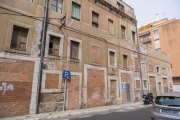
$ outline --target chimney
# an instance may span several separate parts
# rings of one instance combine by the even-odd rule
[[[160,15],[156,14],[156,20],[159,21],[159,16]]]

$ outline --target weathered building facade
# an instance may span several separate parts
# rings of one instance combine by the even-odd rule
[[[37,97],[38,76],[39,72],[40,54],[42,39],[43,22],[45,2],[44,0],[18,0],[14,1],[8,0],[0,0],[0,11],[1,13],[0,22],[1,29],[0,34],[0,82],[2,94],[0,94],[0,117],[4,117],[31,114],[35,114],[36,105],[38,105],[38,113],[46,112],[61,111],[63,107],[64,88],[65,83],[62,77],[63,70],[67,70],[71,72],[71,78],[67,82],[66,103],[66,110],[80,109],[100,106],[121,104],[129,102],[134,102],[141,101],[141,82],[143,82],[144,93],[153,92],[154,96],[164,92],[172,92],[172,79],[169,59],[168,55],[155,50],[155,49],[140,45],[142,67],[143,81],[141,81],[140,74],[137,39],[136,32],[136,21],[133,9],[121,0],[53,0],[49,0],[49,4],[47,28],[45,40],[44,55],[42,71],[41,87],[39,97],[38,104],[36,103]],[[161,66],[165,67],[166,71],[156,70]],[[65,15],[65,25],[60,29],[64,21],[60,21]]]
[[[179,40],[180,34],[178,34],[180,30],[180,20],[173,19],[169,20],[166,18],[163,19],[151,20],[148,23],[148,25],[143,27],[139,28],[139,39],[142,44],[146,45],[158,50],[167,54],[169,54],[171,66],[173,82],[174,84],[174,88],[176,92],[180,92],[178,89],[180,86],[180,70],[179,72],[180,65],[179,63],[180,59],[179,54],[180,56],[180,50],[179,46],[180,44]],[[159,69],[164,69],[163,67]]]

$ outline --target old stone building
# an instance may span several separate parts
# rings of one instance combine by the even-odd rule
[[[152,48],[140,45],[143,80],[141,82],[140,73],[137,39],[136,32],[136,21],[133,8],[120,0],[49,0],[48,8],[48,17],[44,51],[41,82],[38,84],[38,79],[40,59],[40,50],[42,46],[42,35],[45,0],[0,0],[0,62],[0,117],[16,116],[20,115],[35,114],[37,104],[38,105],[38,113],[58,111],[61,111],[63,107],[64,88],[65,84],[63,77],[62,79],[63,70],[67,70],[71,72],[71,78],[67,81],[66,104],[66,110],[81,109],[100,106],[121,104],[129,102],[133,102],[142,101],[141,96],[141,83],[142,82],[144,93],[153,92],[154,96],[164,92],[172,92],[172,79],[169,59],[169,55],[159,52]],[[39,98],[37,103],[37,87],[40,83],[40,91]],[[161,66],[165,68],[165,71],[160,70]],[[65,16],[65,21],[61,19]],[[65,25],[61,25],[65,22]]]
[[[158,15],[155,16],[157,17],[146,22],[147,25],[140,28],[139,29],[139,39],[142,44],[149,46],[164,53],[169,54],[171,66],[173,83],[174,85],[174,89],[176,92],[180,92],[179,87],[180,89],[180,70],[179,72],[180,65],[179,63],[180,59],[179,54],[180,56],[180,50],[179,46],[180,44],[179,40],[180,34],[178,34],[180,30],[180,20],[173,19],[169,20],[167,18],[161,19],[159,19]],[[159,69],[164,69],[163,67]]]

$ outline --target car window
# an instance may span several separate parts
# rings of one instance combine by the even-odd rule
[[[159,97],[157,97],[155,101],[156,104],[169,106],[170,105],[176,105],[180,106],[180,98],[178,97],[170,97],[164,96],[166,97],[161,96]]]

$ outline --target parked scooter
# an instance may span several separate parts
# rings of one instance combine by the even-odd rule
[[[153,103],[153,94],[151,93],[146,94],[148,95],[143,94],[142,98],[144,103],[145,104],[149,104],[150,102]]]

